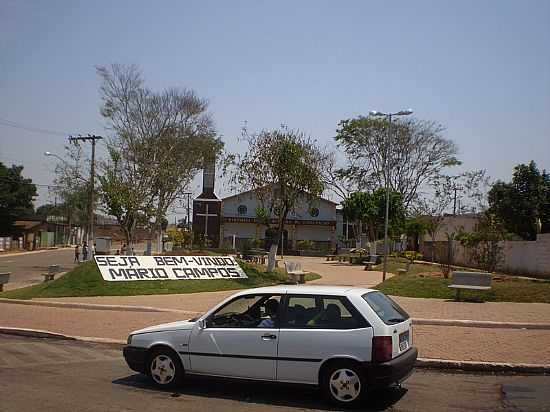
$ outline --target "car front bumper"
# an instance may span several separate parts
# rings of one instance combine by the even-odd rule
[[[147,349],[133,346],[125,346],[123,349],[123,355],[129,367],[134,371],[142,373],[146,373]]]
[[[409,350],[397,357],[387,362],[381,363],[365,363],[366,378],[368,383],[375,386],[387,386],[396,383],[402,382],[410,376],[414,370],[414,366],[418,355],[418,351],[415,347],[411,347]]]

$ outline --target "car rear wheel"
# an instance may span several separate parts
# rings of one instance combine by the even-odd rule
[[[150,377],[155,384],[160,387],[169,388],[175,387],[182,379],[184,374],[184,370],[178,355],[173,351],[167,348],[159,348],[152,351],[149,357],[148,368],[147,370]]]
[[[342,407],[353,407],[357,406],[366,393],[366,385],[364,376],[357,364],[349,361],[340,361],[329,366],[324,372],[322,377],[321,388],[330,401]]]

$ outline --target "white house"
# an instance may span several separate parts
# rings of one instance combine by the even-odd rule
[[[313,241],[316,245],[334,248],[336,243],[336,203],[326,199],[319,198],[310,203],[305,195],[296,210],[289,213],[284,229],[283,242],[283,249],[297,249],[297,241],[306,240]],[[252,239],[265,240],[267,227],[259,223],[256,217],[256,209],[262,206],[254,191],[249,191],[230,196],[222,199],[220,237],[225,244],[232,244],[234,236],[237,243]],[[275,216],[271,215],[271,222],[275,224]]]

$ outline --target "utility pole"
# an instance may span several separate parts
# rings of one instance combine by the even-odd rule
[[[188,230],[191,231],[190,212],[190,202],[191,192],[187,192],[185,193],[187,196],[187,222]]]
[[[104,138],[101,136],[92,135],[88,134],[87,136],[82,136],[80,135],[76,137],[70,136],[69,139],[70,142],[75,143],[79,141],[91,141],[92,145],[91,169],[90,174],[90,183],[89,206],[89,227],[87,241],[89,247],[91,247],[91,243],[94,239],[94,194],[95,172],[95,151],[96,141]]]
[[[456,216],[457,206],[457,192],[458,190],[462,190],[462,187],[455,184],[453,186],[454,195],[453,210],[453,215]],[[460,209],[460,204],[459,206],[459,211]]]
[[[54,208],[55,216],[54,214],[55,221],[54,225],[55,229],[54,234],[54,246],[58,245],[57,244],[57,233],[58,229],[57,224],[58,224],[57,219],[57,193],[54,198]]]

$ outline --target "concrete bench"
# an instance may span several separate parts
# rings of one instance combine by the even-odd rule
[[[369,260],[365,262],[365,266],[364,270],[367,271],[372,270],[372,267],[377,264],[377,261],[375,260],[369,259]]]
[[[44,282],[52,281],[57,273],[59,273],[60,269],[59,265],[50,265],[48,268],[48,273],[43,273],[42,275],[44,278]]]
[[[448,287],[456,290],[456,295],[455,299],[460,301],[460,291],[464,289],[471,290],[490,290],[491,288],[492,275],[490,273],[474,272],[457,272],[453,272],[452,283]]]
[[[326,261],[335,261],[337,257],[336,255],[326,255]]]
[[[302,270],[301,263],[297,262],[285,262],[285,270],[289,278],[293,283],[297,283],[304,284],[305,282],[305,276],[308,272]]]
[[[0,275],[0,292],[4,291],[3,290],[3,286],[9,282],[9,277],[10,279],[11,272],[1,272]]]

